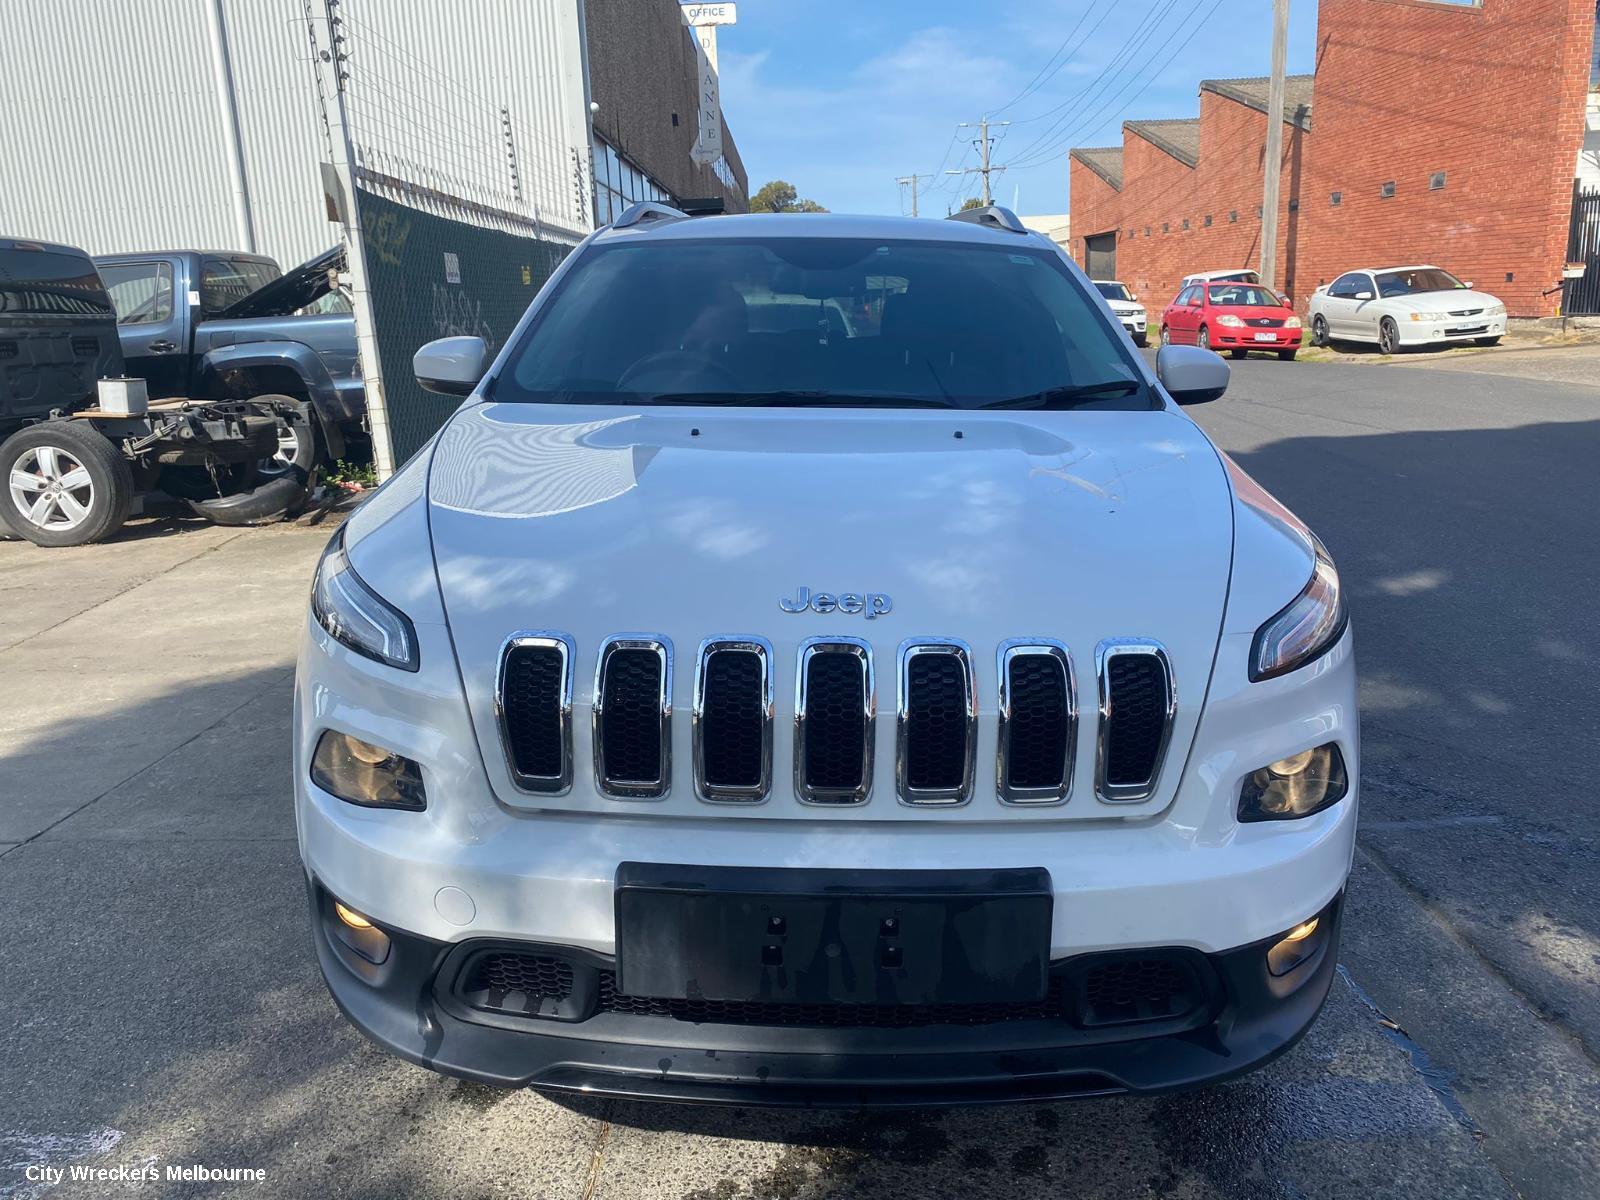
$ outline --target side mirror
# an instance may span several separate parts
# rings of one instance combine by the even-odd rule
[[[1354,293],[1353,298],[1360,301],[1366,301],[1374,298],[1372,292],[1363,290]]]
[[[1472,289],[1474,285],[1472,281],[1462,281],[1462,289]]]
[[[489,353],[484,339],[476,336],[455,336],[430,341],[415,353],[413,360],[414,374],[419,384],[426,390],[444,395],[468,396],[481,380],[488,365]]]
[[[1138,294],[1129,293],[1130,302],[1138,302]]]
[[[1192,405],[1212,401],[1222,396],[1227,388],[1231,374],[1228,364],[1216,353],[1196,347],[1168,345],[1159,350],[1156,361],[1156,373],[1161,384],[1179,405]]]

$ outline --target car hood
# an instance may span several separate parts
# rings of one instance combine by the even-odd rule
[[[248,318],[289,315],[321,298],[335,286],[330,274],[345,270],[345,250],[341,244],[300,265],[239,300],[216,315],[221,319]]]
[[[598,645],[619,632],[665,635],[676,650],[675,707],[686,717],[691,706],[696,649],[709,636],[767,637],[776,655],[779,730],[793,714],[793,663],[803,638],[846,634],[869,640],[880,665],[879,706],[892,714],[895,650],[906,638],[957,638],[972,648],[983,712],[994,714],[996,646],[1010,637],[1053,637],[1070,646],[1092,711],[1094,646],[1106,637],[1154,638],[1168,647],[1181,703],[1172,752],[1189,744],[1214,655],[1227,592],[1233,533],[1231,495],[1218,454],[1190,419],[1173,411],[1001,413],[792,409],[663,409],[623,412],[615,408],[484,403],[462,409],[438,437],[429,479],[430,523],[440,587],[489,775],[503,798],[513,796],[498,744],[492,689],[501,646],[516,631],[560,631],[577,645],[575,729],[586,728]],[[779,601],[813,592],[881,593],[892,599],[885,616],[785,612]],[[550,807],[590,807],[581,785]],[[1167,772],[1156,808],[1165,807],[1180,771]]]
[[[1132,301],[1111,299],[1107,301],[1113,312],[1120,314],[1144,311],[1144,305],[1136,301]]]
[[[1471,289],[1453,289],[1448,291],[1419,293],[1387,298],[1387,303],[1406,311],[1448,313],[1474,309],[1483,310],[1500,303],[1494,296]]]

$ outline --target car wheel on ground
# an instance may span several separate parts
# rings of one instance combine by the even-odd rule
[[[3,501],[6,525],[35,545],[50,547],[77,546],[105,539],[123,524],[131,508],[134,490],[131,469],[116,447],[86,422],[53,420],[22,429],[0,444],[0,470],[5,480]]]
[[[1235,359],[1242,359],[1246,357],[1249,352],[1244,348],[1234,348],[1230,350],[1230,356]]]
[[[1148,334],[1143,332],[1134,335],[1133,338],[1136,346],[1143,348],[1148,345]]]
[[[1292,348],[1287,350],[1279,350],[1277,353],[1279,359],[1283,361],[1293,361],[1296,357],[1298,351]]]
[[[1209,331],[1207,327],[1202,325],[1198,332],[1196,344],[1199,348],[1209,350],[1211,346]]]
[[[1330,341],[1327,323],[1323,315],[1319,314],[1312,319],[1312,345],[1319,347],[1327,347]]]
[[[1501,336],[1490,336],[1488,337],[1481,337],[1473,339],[1476,345],[1482,347],[1491,347],[1497,345],[1501,340]]]
[[[1171,344],[1170,330],[1164,325],[1159,332],[1159,344],[1164,347]]]
[[[1398,330],[1396,324],[1391,318],[1386,317],[1380,322],[1379,331],[1379,344],[1380,352],[1386,355],[1393,355],[1399,351]]]

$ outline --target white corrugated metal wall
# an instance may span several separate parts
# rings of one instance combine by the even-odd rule
[[[223,101],[218,91],[208,21],[211,0],[142,0],[137,5],[86,0],[5,0],[5,68],[0,70],[0,232],[77,244],[92,252],[188,246],[236,248],[245,244],[237,220]],[[587,207],[572,181],[572,147],[588,162],[578,0],[485,0],[445,6],[420,0],[344,0],[350,18],[354,81],[369,89],[355,111],[377,114],[356,130],[365,150],[400,156],[446,180],[462,178],[511,193],[500,105],[509,113],[524,198],[555,229],[579,233],[589,226]],[[290,266],[324,249],[339,236],[326,217],[318,164],[328,156],[305,25],[306,0],[222,0],[254,233],[259,250]]]

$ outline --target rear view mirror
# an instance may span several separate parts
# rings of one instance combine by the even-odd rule
[[[1156,373],[1161,384],[1179,405],[1191,405],[1213,401],[1224,394],[1231,377],[1229,365],[1216,353],[1196,347],[1169,345],[1161,348],[1156,358]]]
[[[426,390],[445,395],[464,396],[470,394],[481,380],[488,364],[488,348],[483,338],[475,336],[455,336],[435,340],[426,344],[414,354],[413,367],[417,382]]]
[[[1373,299],[1373,293],[1369,291],[1359,291],[1354,294],[1353,298],[1364,301]]]

